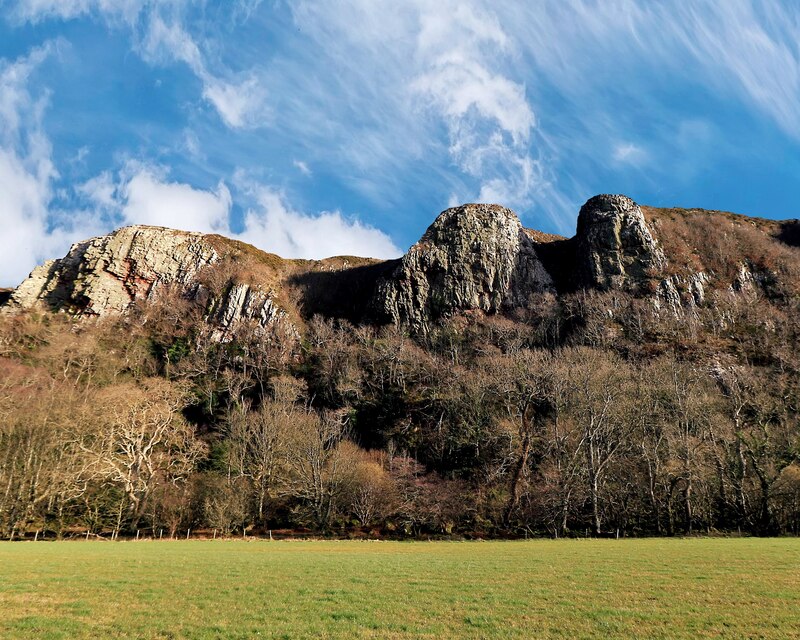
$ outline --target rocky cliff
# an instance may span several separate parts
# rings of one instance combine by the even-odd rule
[[[577,225],[577,279],[583,286],[602,289],[617,288],[639,289],[667,265],[664,253],[655,240],[646,222],[641,208],[632,200],[624,195],[597,195],[587,201],[580,210]]]
[[[632,199],[619,195],[598,195],[589,200],[579,211],[577,235],[569,240],[523,228],[515,213],[498,205],[470,204],[444,211],[429,228],[420,241],[411,248],[391,274],[378,283],[373,306],[381,319],[409,326],[414,331],[424,331],[431,321],[454,312],[476,310],[491,313],[528,306],[543,294],[565,293],[581,288],[604,290],[617,289],[636,295],[655,292],[668,261],[651,231],[641,208]]]
[[[120,229],[106,236],[98,237],[73,245],[64,258],[49,261],[35,269],[30,275],[11,295],[10,305],[23,308],[39,306],[80,315],[101,316],[125,311],[137,301],[151,299],[159,290],[171,284],[186,295],[196,287],[196,276],[201,269],[218,261],[220,256],[201,234],[147,226],[132,226]]]
[[[64,258],[52,260],[34,269],[28,278],[13,291],[5,307],[7,311],[35,308],[69,313],[78,316],[100,317],[127,312],[137,302],[153,301],[160,295],[170,293],[199,304],[205,308],[207,320],[215,326],[218,337],[223,339],[244,322],[250,321],[264,328],[283,318],[285,314],[274,301],[274,290],[228,279],[224,271],[230,268],[231,251],[213,236],[142,225],[121,228],[106,236],[98,237],[73,245]],[[206,280],[216,280],[220,285],[215,292],[206,284]],[[216,277],[209,277],[211,268],[217,270]]]
[[[553,281],[537,254],[536,243],[522,226],[515,213],[499,205],[470,204],[444,211],[428,229],[419,242],[412,246],[391,275],[379,283],[375,294],[374,307],[380,317],[395,323],[407,324],[413,329],[421,329],[432,319],[460,310],[478,310],[490,313],[525,304],[533,295],[555,290]]]
[[[360,322],[396,323],[422,334],[439,318],[461,312],[501,313],[531,306],[544,297],[569,295],[577,290],[614,291],[651,300],[655,311],[667,309],[675,316],[708,303],[709,292],[720,291],[736,295],[782,296],[798,287],[797,221],[783,223],[719,212],[641,207],[622,195],[598,195],[587,201],[579,211],[576,236],[568,239],[525,229],[514,212],[499,205],[469,204],[443,211],[400,261],[384,261],[342,257],[318,261],[286,260],[227,238],[142,226],[129,227],[74,245],[65,257],[41,265],[11,294],[4,311],[38,307],[87,317],[123,313],[137,302],[150,300],[169,290],[199,305],[220,339],[225,339],[246,322],[264,329],[281,321],[300,333],[305,320],[317,314]]]

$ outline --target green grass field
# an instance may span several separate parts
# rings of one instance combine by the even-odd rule
[[[800,638],[800,539],[647,539],[490,542],[349,542],[185,541],[0,543],[0,638],[467,638]]]

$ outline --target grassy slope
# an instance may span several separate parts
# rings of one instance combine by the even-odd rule
[[[217,235],[207,235],[206,239],[225,259],[214,268],[221,269],[226,279],[231,276],[234,281],[256,286],[266,291],[273,291],[278,305],[287,312],[290,320],[298,327],[302,327],[305,320],[319,313],[328,316],[358,321],[366,315],[368,302],[374,290],[377,279],[389,272],[397,261],[348,256],[335,256],[319,260],[287,259],[263,251],[251,245]]]
[[[650,539],[615,541],[533,541],[472,543],[316,542],[241,541],[0,543],[0,638],[253,638],[415,638],[606,638],[610,637],[675,638],[729,637],[776,638],[800,637],[800,539]]]

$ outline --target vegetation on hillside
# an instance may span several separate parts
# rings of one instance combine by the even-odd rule
[[[709,291],[705,302],[678,315],[621,292],[585,291],[542,297],[510,317],[467,314],[444,320],[423,337],[412,338],[396,327],[377,327],[318,317],[310,319],[300,340],[241,326],[230,341],[218,342],[190,303],[168,295],[117,319],[75,321],[66,315],[23,313],[3,317],[0,329],[0,536],[13,538],[43,531],[60,534],[86,530],[105,535],[203,529],[223,534],[291,529],[338,535],[424,536],[629,535],[738,531],[761,534],[797,533],[800,528],[800,353],[800,319],[790,247],[778,248],[786,266],[769,287]],[[720,245],[703,244],[705,269]]]

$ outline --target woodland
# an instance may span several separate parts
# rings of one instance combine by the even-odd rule
[[[100,320],[77,320],[65,314],[29,311],[0,317],[0,532],[1,538],[94,536],[303,535],[346,537],[419,537],[630,536],[728,533],[761,535],[796,534],[800,531],[800,308],[793,290],[753,291],[718,290],[688,314],[655,313],[652,301],[617,291],[582,290],[559,296],[540,296],[535,305],[506,314],[460,313],[444,318],[423,335],[411,335],[405,329],[316,316],[308,320],[303,336],[267,335],[244,323],[232,339],[220,342],[193,303],[168,292],[124,315]]]

